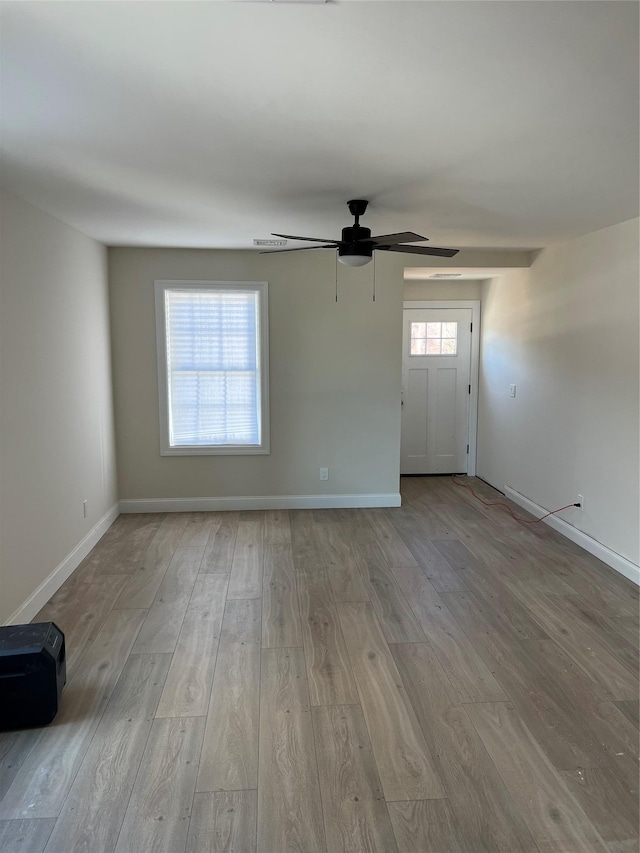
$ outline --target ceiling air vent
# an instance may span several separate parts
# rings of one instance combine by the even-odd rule
[[[253,242],[254,246],[267,247],[279,247],[287,245],[287,240],[269,239],[254,239]]]
[[[428,276],[429,279],[452,279],[462,277],[462,273],[439,273]]]

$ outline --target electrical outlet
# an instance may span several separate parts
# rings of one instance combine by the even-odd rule
[[[324,467],[320,467],[320,479],[321,481],[325,481],[329,479],[329,477],[328,468]]]
[[[580,511],[584,511],[584,499],[582,495],[578,494],[577,498],[577,502],[581,505],[579,507]]]
[[[517,397],[516,396],[516,385],[512,383],[509,387],[509,396],[513,398]]]
[[[88,501],[84,499],[83,504],[83,517],[86,518],[88,513]]]

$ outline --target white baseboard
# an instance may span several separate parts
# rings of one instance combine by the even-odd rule
[[[544,522],[563,535],[602,561],[627,578],[640,585],[640,567],[629,560],[563,520],[554,516],[549,516]],[[504,486],[504,492],[507,497],[527,511],[536,516],[543,516],[548,510],[540,506],[510,487]]]
[[[360,508],[373,507],[399,507],[401,503],[400,493],[387,493],[389,494],[321,495],[246,496],[191,498],[169,498],[120,500],[120,513],[176,512],[284,509]]]
[[[88,533],[39,586],[13,614],[6,621],[5,625],[20,624],[25,624],[31,621],[51,597],[62,585],[106,532],[120,513],[118,504],[114,504]]]

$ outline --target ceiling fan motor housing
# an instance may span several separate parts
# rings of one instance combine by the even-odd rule
[[[361,226],[354,226],[356,225],[342,228],[342,242],[346,243],[350,243],[358,241],[365,241],[371,238],[371,229]]]
[[[368,240],[371,234],[370,229],[358,227],[348,227],[343,229],[342,234],[342,243],[338,245],[338,253],[339,257],[358,256],[371,258],[373,253],[373,242]]]

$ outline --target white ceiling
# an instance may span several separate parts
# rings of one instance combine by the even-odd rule
[[[638,216],[638,2],[473,2],[337,2],[322,4],[190,2],[10,2],[1,4],[3,176],[5,187],[109,245],[246,247],[275,231],[334,239],[351,220],[345,202],[356,196],[372,200],[363,223],[379,233],[410,229],[429,236],[433,245],[465,247],[539,247]]]

